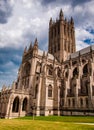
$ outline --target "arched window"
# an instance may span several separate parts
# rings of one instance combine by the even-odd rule
[[[85,95],[88,95],[88,86],[89,84],[87,80],[85,81],[84,81],[81,87],[81,93]]]
[[[52,97],[52,86],[50,84],[48,87],[48,97]]]
[[[68,41],[68,52],[70,52],[70,45]]]
[[[54,31],[55,37],[56,35],[56,29],[55,27]]]
[[[53,68],[51,64],[48,68],[48,73],[49,75],[53,75]]]
[[[75,106],[75,99],[72,99],[72,102],[74,108]]]
[[[51,36],[53,39],[53,29],[51,32]]]
[[[80,106],[83,107],[83,99],[81,97],[80,102]]]
[[[67,80],[68,76],[68,71],[66,71],[65,73],[65,77]]]
[[[89,84],[87,80],[85,83],[85,92],[88,96],[88,86]]]
[[[68,99],[68,106],[72,105],[71,104],[70,99]]]
[[[64,24],[64,33],[66,36],[66,26]]]
[[[73,77],[78,77],[78,73],[77,66],[73,71]]]
[[[58,51],[60,51],[60,42],[58,40]]]
[[[27,109],[27,98],[24,98],[22,107],[22,111],[26,111]]]
[[[23,75],[21,76],[29,76],[30,74],[30,72],[31,66],[29,62],[27,62],[24,67],[23,70]]]
[[[19,97],[16,97],[13,102],[12,112],[18,112],[19,110]]]
[[[65,39],[64,45],[64,49],[66,52],[67,48],[67,43]]]
[[[56,44],[54,47],[54,52],[56,52]]]
[[[58,34],[60,34],[60,27],[58,23]]]
[[[88,98],[86,98],[86,107],[88,107]]]
[[[35,98],[37,98],[38,90],[38,84],[36,84],[35,89]]]
[[[83,73],[84,75],[88,74],[88,64],[86,64],[83,68]]]

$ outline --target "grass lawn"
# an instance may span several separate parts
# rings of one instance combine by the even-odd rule
[[[35,120],[32,120],[32,117],[26,117],[15,119],[0,119],[0,130],[84,130],[82,129],[87,130],[94,130],[94,125],[84,124],[77,124],[80,123],[94,123],[94,117],[82,117],[78,116],[74,117],[70,116],[65,116],[61,117],[55,116],[50,116],[46,117],[35,117]]]

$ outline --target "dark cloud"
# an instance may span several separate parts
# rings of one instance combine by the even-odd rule
[[[42,0],[42,4],[45,5],[46,4],[50,4],[56,2],[56,0]]]
[[[12,7],[9,2],[9,0],[0,0],[0,23],[3,24],[7,23],[8,18],[12,15]]]
[[[54,6],[63,6],[68,4],[72,4],[72,0],[42,0],[42,5],[46,7],[51,6],[51,8]]]
[[[84,3],[92,1],[93,0],[72,0],[72,5],[75,6],[84,4]]]
[[[84,3],[92,1],[93,0],[42,0],[42,4],[45,5],[56,3],[54,4],[60,4],[64,5],[67,4],[65,5],[70,4],[74,7],[75,6],[84,4]]]
[[[4,84],[8,86],[10,83],[11,85],[13,81],[16,80],[17,76],[17,72],[19,67],[21,63],[23,51],[23,49],[6,48],[0,48],[0,89]]]
[[[11,48],[0,48],[0,72],[3,72],[12,71],[10,70],[14,68],[11,68],[10,69],[9,63],[11,62],[13,65],[13,67],[15,66],[19,66],[21,62],[21,58],[23,50],[19,49],[19,50]]]

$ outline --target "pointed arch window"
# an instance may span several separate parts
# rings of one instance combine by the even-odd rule
[[[64,50],[66,51],[67,50],[67,46],[66,43],[67,43],[65,39],[64,46]]]
[[[88,98],[86,98],[86,106],[87,108],[89,103],[88,102]]]
[[[38,84],[36,84],[35,89],[35,100],[37,98],[38,90]]]
[[[60,27],[58,23],[58,36],[60,33]]]
[[[81,97],[80,102],[80,106],[83,107],[83,99]]]
[[[50,97],[51,99],[52,95],[52,86],[50,84],[48,87],[48,97]]]
[[[48,68],[48,73],[49,75],[53,75],[53,69],[52,65],[49,65]]]
[[[56,26],[54,30],[55,36],[56,38]]]
[[[78,77],[78,72],[79,74],[77,67],[73,70],[73,77]]]
[[[83,68],[83,73],[84,75],[88,74],[88,64],[86,64]]]
[[[66,35],[66,26],[64,24],[64,35]]]
[[[70,45],[68,41],[68,52],[70,52]]]
[[[22,107],[22,111],[27,111],[27,98],[24,98]]]
[[[71,102],[69,98],[68,100],[68,106],[72,105],[71,104]]]
[[[19,110],[19,97],[15,97],[15,98],[13,102],[12,112],[18,112]]]
[[[72,99],[72,104],[74,108],[75,106],[75,99]]]
[[[29,76],[30,74],[30,72],[31,66],[29,62],[27,62],[23,68],[23,75],[21,76]]]
[[[54,47],[54,52],[56,52],[56,44]]]
[[[58,42],[58,52],[60,49],[60,42]]]

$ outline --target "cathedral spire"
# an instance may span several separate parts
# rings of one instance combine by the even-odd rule
[[[33,48],[33,56],[35,56],[37,54],[38,50],[38,42],[36,37]]]
[[[62,9],[61,8],[59,16],[60,20],[64,20],[62,19],[64,18]]]
[[[31,41],[29,48],[30,51],[32,48],[32,43]]]
[[[38,49],[38,42],[36,37],[34,44],[33,49],[36,49],[34,50]]]
[[[34,46],[38,46],[38,42],[36,37],[34,44]]]

